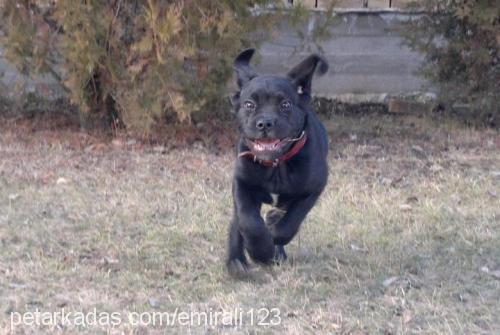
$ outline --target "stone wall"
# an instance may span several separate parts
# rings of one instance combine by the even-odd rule
[[[63,96],[64,92],[63,90],[56,80],[50,75],[38,76],[31,78],[20,73],[3,57],[3,50],[0,44],[0,97],[5,97],[13,99],[29,93],[33,93],[51,99],[57,98]]]
[[[308,8],[315,9],[324,9],[330,7],[333,1],[335,8],[373,8],[377,9],[384,8],[392,8],[405,9],[413,5],[423,3],[423,0],[283,0],[284,3],[288,5],[297,5],[299,4]]]

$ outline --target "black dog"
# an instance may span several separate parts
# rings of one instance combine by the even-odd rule
[[[302,222],[317,200],[326,185],[328,172],[327,163],[328,141],[326,131],[311,108],[311,82],[314,73],[324,74],[328,69],[328,63],[318,55],[311,55],[295,67],[285,76],[259,75],[250,67],[249,62],[254,52],[253,48],[242,52],[236,59],[234,63],[239,89],[232,97],[232,103],[236,111],[241,135],[238,146],[238,154],[233,184],[234,214],[229,231],[229,247],[227,265],[230,272],[245,270],[248,264],[245,255],[245,249],[253,260],[265,264],[286,259],[284,245],[288,244],[297,233]],[[262,203],[271,204],[276,208],[269,212],[265,222],[260,214]]]

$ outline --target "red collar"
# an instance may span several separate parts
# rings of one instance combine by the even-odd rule
[[[300,137],[296,142],[291,148],[291,149],[278,158],[274,160],[259,160],[255,154],[251,151],[245,151],[238,154],[238,157],[248,157],[252,158],[256,162],[257,162],[266,167],[275,167],[281,163],[286,161],[290,159],[298,153],[302,149],[306,142],[307,138],[305,131],[303,131]]]

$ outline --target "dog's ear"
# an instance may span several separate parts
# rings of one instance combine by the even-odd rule
[[[239,107],[240,103],[240,92],[234,92],[230,97],[230,101],[234,109],[233,111],[236,112]]]
[[[238,86],[241,89],[246,83],[258,75],[256,72],[249,64],[250,61],[256,49],[246,49],[239,54],[236,58],[234,62],[233,67],[236,73]]]
[[[311,95],[311,90],[312,78],[315,72],[319,75],[325,74],[328,70],[329,66],[327,61],[322,57],[316,54],[313,54],[308,57],[289,71],[287,75],[297,87],[299,94]]]

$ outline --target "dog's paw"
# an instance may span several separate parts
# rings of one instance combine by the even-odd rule
[[[275,254],[273,260],[273,261],[276,265],[280,265],[284,263],[288,258],[283,245],[276,245],[275,248]]]
[[[249,254],[253,261],[263,264],[271,264],[273,260],[274,256],[275,253],[273,244],[271,242],[271,245],[261,246],[257,246],[247,247],[247,250]]]
[[[283,217],[286,213],[286,211],[277,208],[273,208],[267,212],[265,218],[266,226],[273,226],[277,224]]]
[[[271,235],[273,239],[273,243],[276,245],[285,245],[289,243],[292,239],[294,235],[293,234],[288,228],[288,227],[281,225],[273,225],[268,227]]]
[[[241,262],[241,261],[237,259],[232,259],[234,260],[228,260],[226,263],[226,267],[228,272],[231,277],[236,278],[245,278],[248,273],[248,266],[245,262]]]
[[[261,234],[255,235],[245,241],[245,247],[253,261],[264,264],[269,264],[272,262],[275,252],[275,248],[272,236],[268,233],[267,229]]]

